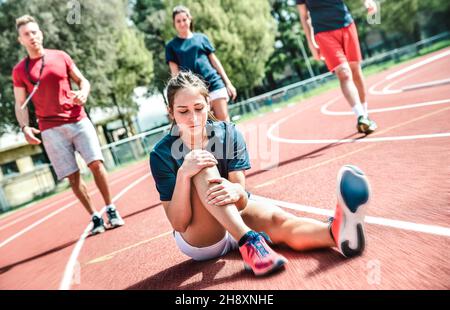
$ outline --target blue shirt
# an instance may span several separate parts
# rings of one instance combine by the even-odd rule
[[[206,132],[209,138],[206,150],[214,155],[218,162],[217,167],[222,177],[228,179],[228,173],[232,171],[238,171],[250,169],[251,167],[245,141],[241,133],[236,129],[235,124],[219,121],[215,122],[208,120],[206,126]],[[177,126],[174,126],[169,134],[162,138],[155,146],[150,154],[150,164],[151,170],[161,201],[171,201],[176,182],[176,176],[178,170],[184,162],[184,157],[191,151],[182,141],[179,135]]]
[[[340,29],[346,27],[352,23],[353,21],[352,17],[348,9],[343,0],[296,0],[296,4],[306,4],[311,16],[312,24],[315,34],[322,32],[335,30]]]
[[[173,38],[170,42],[168,42],[165,48],[166,56],[166,63],[170,61],[176,63],[182,71],[191,71],[204,79],[209,85],[209,92],[213,91],[226,87],[221,77],[211,63],[208,56],[216,51],[206,35],[199,33],[194,33],[191,38],[184,39],[177,37]]]

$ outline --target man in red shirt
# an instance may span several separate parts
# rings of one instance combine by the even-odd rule
[[[88,194],[86,185],[81,178],[75,156],[75,151],[79,152],[92,172],[97,186],[103,197],[109,221],[111,227],[123,226],[124,222],[111,200],[110,190],[107,181],[107,175],[103,163],[103,158],[98,139],[94,128],[87,116],[83,107],[87,100],[91,86],[88,81],[79,70],[68,54],[63,51],[43,48],[43,34],[34,18],[26,15],[16,19],[16,27],[19,35],[18,39],[21,45],[27,50],[28,56],[18,63],[14,68],[12,73],[14,88],[16,117],[27,142],[31,144],[40,144],[41,140],[35,136],[41,132],[43,143],[53,167],[59,179],[68,178],[72,189],[74,193],[92,217],[93,226],[90,233],[95,234],[105,232],[105,226],[101,215],[95,209]],[[32,103],[35,108],[39,129],[29,126],[29,121],[27,104]],[[70,79],[80,87],[77,91],[72,90]]]

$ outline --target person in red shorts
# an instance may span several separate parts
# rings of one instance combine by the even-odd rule
[[[75,150],[81,155],[92,172],[97,186],[106,205],[106,211],[111,227],[123,226],[124,222],[112,202],[103,161],[103,157],[96,132],[83,107],[87,100],[90,89],[90,84],[77,67],[69,55],[63,51],[43,48],[43,34],[34,18],[28,15],[16,19],[16,27],[19,36],[18,40],[27,51],[28,55],[14,67],[12,74],[14,88],[16,117],[20,127],[28,143],[36,145],[42,142],[36,135],[41,133],[42,141],[58,179],[68,178],[72,189],[74,193],[92,217],[92,235],[106,231],[102,217],[95,209],[89,196],[86,185],[81,178],[75,156]],[[39,129],[29,126],[28,104],[33,104],[35,108]],[[71,80],[78,84],[79,90],[73,91],[71,85]]]
[[[361,133],[370,134],[377,128],[377,124],[368,117],[368,106],[366,98],[366,88],[361,68],[361,63],[362,59],[356,26],[350,13],[343,0],[296,0],[301,22],[313,57],[317,60],[324,60],[330,72],[334,72],[339,79],[342,92],[357,117],[357,130]],[[377,11],[377,4],[372,0],[365,0],[364,2],[369,14],[375,14]]]

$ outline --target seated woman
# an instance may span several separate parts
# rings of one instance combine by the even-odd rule
[[[150,154],[150,164],[153,177],[168,219],[173,227],[175,241],[181,251],[192,259],[200,261],[220,257],[235,249],[239,248],[246,269],[253,271],[255,275],[263,275],[280,268],[287,262],[286,258],[272,250],[269,243],[284,244],[295,250],[303,250],[337,246],[344,256],[353,256],[361,254],[364,249],[364,215],[370,192],[369,184],[363,172],[353,166],[344,166],[338,173],[338,202],[334,218],[328,224],[312,219],[299,217],[285,211],[276,206],[253,200],[245,188],[245,170],[250,169],[249,157],[243,137],[234,124],[214,120],[210,112],[208,89],[203,81],[191,72],[180,72],[169,81],[167,88],[168,110],[173,123],[172,131],[160,140]]]

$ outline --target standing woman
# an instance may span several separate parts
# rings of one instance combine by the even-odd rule
[[[193,33],[193,21],[189,9],[183,6],[177,6],[173,9],[172,18],[177,34],[166,46],[166,61],[169,65],[172,76],[175,76],[180,71],[191,71],[199,76],[207,82],[212,111],[217,119],[223,121],[230,121],[228,110],[228,101],[231,97],[234,101],[237,95],[236,90],[229,79],[221,63],[215,54],[215,50],[207,36],[201,33]]]

